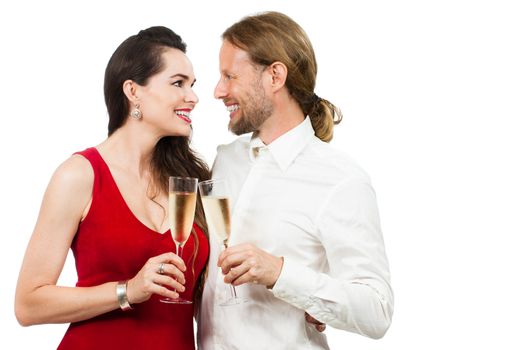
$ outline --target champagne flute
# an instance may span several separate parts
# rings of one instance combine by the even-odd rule
[[[228,242],[231,231],[231,219],[229,193],[228,192],[225,180],[215,180],[210,180],[199,182],[199,189],[207,223],[211,234],[215,234],[223,244],[226,249],[228,246]],[[246,302],[247,299],[237,297],[235,287],[230,283],[231,297],[227,300],[219,305],[224,306],[234,305]]]
[[[176,253],[181,259],[184,245],[188,239],[192,230],[196,204],[197,188],[198,179],[185,177],[175,177],[171,176],[169,179],[169,194],[168,213],[170,226],[170,230],[176,249]],[[175,304],[192,304],[192,301],[180,297],[176,299],[168,298],[159,299],[161,302]]]

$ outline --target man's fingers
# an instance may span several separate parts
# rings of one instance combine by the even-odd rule
[[[322,325],[325,324],[321,322],[316,319],[309,314],[305,312],[305,318],[307,322],[312,323],[318,325]]]
[[[241,252],[237,252],[228,256],[222,260],[219,266],[222,268],[222,272],[225,274],[229,273],[230,269],[233,268],[233,269],[243,264],[247,259],[249,255],[245,253]]]
[[[232,281],[232,285],[237,286],[247,283],[257,283],[256,277],[253,276],[250,272],[250,270],[247,270],[247,272],[241,275]]]
[[[232,246],[227,248],[220,254],[217,262],[217,266],[221,267],[224,260],[228,259],[230,256],[234,256],[238,253],[241,257],[245,254],[249,254],[256,248],[250,244],[237,244],[239,245]]]
[[[323,323],[319,321],[307,313],[305,311],[305,319],[307,322],[312,324],[315,325],[316,330],[320,332],[323,332],[326,328],[326,324]]]

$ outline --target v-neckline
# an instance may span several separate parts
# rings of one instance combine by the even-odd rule
[[[148,226],[141,221],[134,213],[126,201],[119,188],[108,165],[96,147],[93,148],[99,157],[102,163],[106,168],[110,178],[119,196],[121,201],[124,205],[129,213],[131,217],[143,227],[152,232],[159,235],[163,236],[167,233],[170,232],[170,228],[163,232],[158,231]]]

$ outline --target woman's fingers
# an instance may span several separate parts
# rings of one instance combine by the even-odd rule
[[[169,252],[150,258],[135,277],[128,281],[127,293],[129,301],[135,303],[143,302],[149,299],[152,294],[158,294],[162,296],[173,298],[178,298],[178,292],[184,292],[185,288],[183,285],[186,281],[183,271],[187,271],[184,261],[174,253]]]
[[[178,267],[172,264],[164,263],[160,263],[158,269],[157,268],[157,273],[161,275],[167,275],[172,277],[182,284],[185,284],[185,277],[183,273],[178,268]]]
[[[178,298],[178,292],[174,290],[169,288],[164,285],[158,284],[153,282],[147,290],[150,294],[150,295],[155,294],[165,297],[174,298],[172,299]],[[163,280],[165,285],[167,281]],[[166,275],[165,278],[169,278]]]
[[[171,252],[168,252],[155,257],[149,260],[159,264],[163,262],[171,264],[176,266],[179,270],[184,271],[186,271],[186,267],[184,261],[177,255]]]
[[[163,286],[167,286],[177,291],[181,292],[185,291],[185,288],[183,284],[169,276],[165,275],[157,275],[157,276],[154,281],[155,286],[156,285]]]
[[[179,297],[179,294],[175,291],[167,288],[163,286],[157,285],[157,289],[155,293],[154,294],[160,295],[167,298],[176,299]]]

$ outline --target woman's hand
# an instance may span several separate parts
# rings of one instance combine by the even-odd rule
[[[175,299],[179,297],[178,293],[172,290],[173,289],[179,292],[183,292],[186,288],[182,285],[185,283],[185,278],[183,273],[186,269],[185,263],[179,256],[171,252],[150,258],[137,274],[136,276],[128,281],[127,290],[128,300],[130,304],[134,304],[141,303],[148,300],[152,294],[156,294]]]

